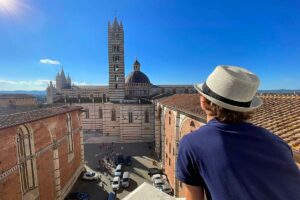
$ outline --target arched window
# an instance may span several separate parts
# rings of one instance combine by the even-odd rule
[[[68,112],[66,122],[67,128],[68,144],[68,153],[72,153],[74,150],[73,134],[72,128],[72,124],[70,112],[69,114]]]
[[[119,69],[118,65],[115,65],[114,67],[114,71],[117,72]]]
[[[191,121],[190,124],[191,127],[195,128],[195,125],[194,121]]]
[[[35,188],[38,184],[37,183],[37,178],[36,163],[34,145],[33,136],[30,130],[27,126],[22,125],[18,128],[17,133],[18,158],[19,158],[20,173],[23,193]]]
[[[145,121],[144,119],[145,123],[149,123],[149,113],[148,109],[146,109],[144,115],[145,115],[144,117]]]
[[[129,121],[127,122],[132,123],[133,121],[133,117],[132,112],[128,112],[128,117]]]
[[[86,109],[86,119],[89,119],[89,111],[90,110]]]
[[[103,94],[103,102],[105,103],[107,101],[106,96],[106,94]]]
[[[99,119],[102,119],[103,117],[103,113],[102,108],[99,108],[99,112],[98,110],[99,114]]]
[[[195,125],[194,121],[191,121],[190,124],[190,128],[191,128],[190,132],[193,132],[195,129],[196,128]]]
[[[111,112],[111,121],[116,121],[116,114],[115,109],[112,109]]]

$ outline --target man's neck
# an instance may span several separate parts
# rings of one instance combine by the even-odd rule
[[[207,123],[211,120],[215,118],[215,116],[207,115]]]

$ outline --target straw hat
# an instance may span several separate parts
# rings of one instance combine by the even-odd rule
[[[226,109],[241,112],[246,112],[251,111],[261,106],[263,103],[261,99],[255,96],[259,85],[259,79],[256,75],[249,71],[243,68],[235,66],[228,66],[219,65],[215,69],[208,77],[205,83],[194,85],[195,89],[202,95],[210,101]]]

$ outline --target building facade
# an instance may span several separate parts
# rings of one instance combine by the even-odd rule
[[[17,106],[32,105],[36,105],[37,103],[37,101],[35,97],[31,95],[25,94],[0,94],[0,107],[12,107]]]
[[[1,148],[0,161],[0,191],[1,195],[0,199],[28,200],[43,199],[47,199],[51,200],[56,199],[64,199],[74,184],[83,169],[84,163],[84,156],[83,139],[80,115],[81,113],[81,107],[71,106],[73,107],[56,107],[44,109],[34,110],[26,112],[3,115],[0,116],[0,144]]]

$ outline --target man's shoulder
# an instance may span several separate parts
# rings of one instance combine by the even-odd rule
[[[209,137],[215,134],[213,133],[216,133],[217,129],[217,127],[205,124],[205,125],[202,126],[198,129],[192,132],[185,135],[184,138],[188,141],[195,141],[195,140],[199,142],[199,140],[204,139],[207,137]]]

